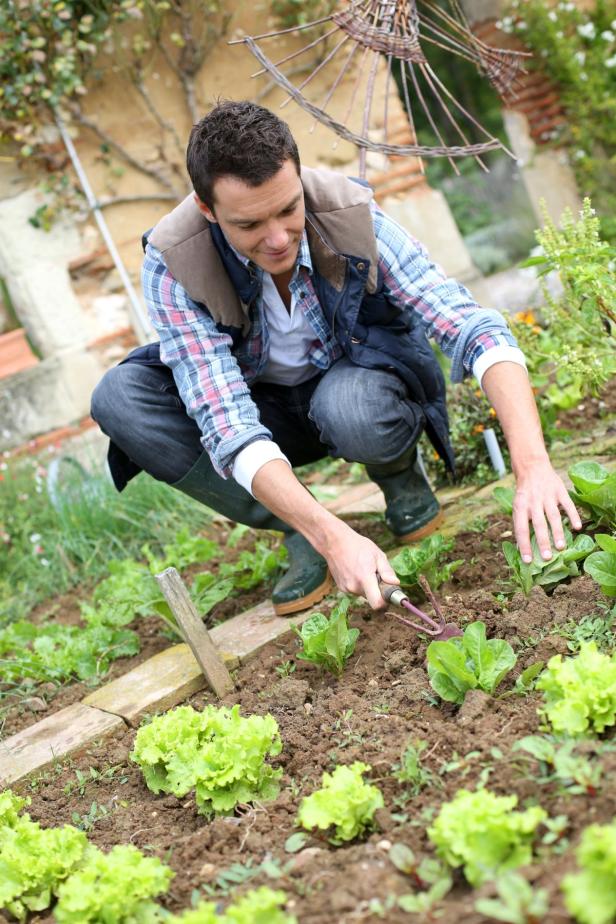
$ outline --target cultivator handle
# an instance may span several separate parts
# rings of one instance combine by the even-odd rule
[[[408,600],[408,596],[400,589],[399,585],[394,585],[383,582],[379,582],[379,589],[384,600],[389,603],[400,606],[404,600]]]

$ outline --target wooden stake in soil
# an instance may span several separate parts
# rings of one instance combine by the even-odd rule
[[[171,567],[156,575],[158,583],[176,620],[186,642],[190,647],[208,682],[216,694],[220,698],[233,689],[234,684],[229,672],[215,647],[207,630],[197,612],[191,600],[180,575],[175,568]]]

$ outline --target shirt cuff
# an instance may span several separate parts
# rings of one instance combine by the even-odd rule
[[[478,357],[473,366],[473,374],[476,378],[480,387],[482,387],[482,380],[487,369],[496,364],[504,361],[513,362],[522,366],[526,369],[526,361],[523,353],[519,348],[502,344],[490,348],[486,350]]]
[[[275,442],[263,439],[252,442],[237,454],[233,462],[232,477],[252,495],[252,482],[259,469],[268,462],[277,459],[281,459],[291,466],[290,462]]]

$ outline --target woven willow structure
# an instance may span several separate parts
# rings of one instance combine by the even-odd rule
[[[523,68],[524,53],[490,47],[472,34],[458,0],[349,0],[338,4],[330,14],[304,25],[243,38],[232,43],[245,43],[263,67],[252,76],[268,73],[288,95],[294,101],[317,120],[360,148],[360,173],[365,174],[365,155],[367,150],[393,155],[426,157],[447,156],[457,173],[453,158],[471,155],[477,157],[488,151],[501,148],[513,155],[466,110],[431,67],[424,50],[429,43],[472,63],[490,82],[501,96],[514,93],[516,81]],[[388,137],[388,100],[394,62],[400,62],[403,76],[404,104],[413,136],[416,141],[414,112],[419,106],[424,112],[434,134],[435,145],[395,144]],[[300,48],[273,62],[264,49],[281,35],[295,32],[305,41]],[[373,112],[376,78],[380,67],[386,67],[386,86],[382,101],[383,113]],[[342,91],[349,93],[344,116],[340,121],[327,112],[336,94]],[[317,74],[326,79],[327,89],[317,100],[308,97]],[[459,145],[446,144],[442,132],[443,119],[459,140]],[[382,129],[382,141],[370,136],[369,129],[374,116]],[[468,137],[469,124],[473,126],[485,140],[472,144]],[[302,78],[296,87],[290,80],[301,73]]]

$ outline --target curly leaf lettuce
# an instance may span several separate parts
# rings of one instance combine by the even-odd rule
[[[371,769],[369,765],[358,761],[349,766],[338,766],[332,774],[325,772],[322,778],[322,788],[302,800],[298,812],[298,823],[307,830],[317,828],[323,830],[333,829],[333,834],[329,839],[331,844],[338,845],[351,840],[362,834],[371,827],[375,811],[384,805],[383,796],[376,786],[363,782],[362,775]]]
[[[616,652],[609,655],[600,653],[595,642],[582,642],[578,656],[562,660],[562,654],[551,658],[536,684],[536,689],[544,692],[544,713],[555,731],[575,736],[584,734],[589,730],[599,733],[616,723]]]
[[[463,703],[467,691],[471,689],[480,689],[488,693],[493,693],[504,677],[515,665],[517,658],[512,648],[506,641],[497,639],[486,640],[486,625],[479,620],[466,627],[462,638],[454,637],[444,641],[432,641],[429,645],[427,651],[428,672],[431,685],[442,699],[459,704]]]
[[[55,919],[60,924],[101,924],[108,921],[117,924],[153,924],[163,919],[159,907],[150,900],[166,891],[174,872],[156,857],[146,857],[136,848],[129,845],[115,846],[107,855],[95,847],[90,847],[84,865],[64,882],[58,890],[58,902],[54,910]]]
[[[351,600],[345,596],[333,609],[329,618],[317,612],[304,622],[300,629],[294,628],[302,642],[302,648],[297,657],[323,667],[337,675],[341,674],[347,661],[354,651],[359,632],[356,628],[348,629],[347,613]]]
[[[453,867],[463,867],[465,877],[471,885],[477,886],[507,871],[529,863],[532,857],[532,842],[536,828],[547,818],[547,814],[541,807],[532,807],[523,812],[514,811],[518,796],[498,796],[484,788],[476,791],[459,790],[451,801],[443,805],[434,823],[428,830],[428,837],[436,847],[438,855]]]
[[[204,814],[232,812],[236,805],[254,800],[267,801],[275,798],[279,790],[278,782],[282,769],[275,770],[265,763],[266,757],[279,755],[282,747],[277,724],[272,715],[241,717],[238,705],[233,708],[206,706],[201,713],[188,706],[183,706],[154,719],[151,723],[139,729],[131,757],[142,769],[147,786],[155,793],[166,792],[182,797],[194,788],[199,811]]]
[[[576,852],[576,859],[581,868],[580,872],[569,874],[564,877],[562,885],[567,909],[579,924],[612,924],[616,919],[616,820],[608,825],[592,825],[585,829]]]

